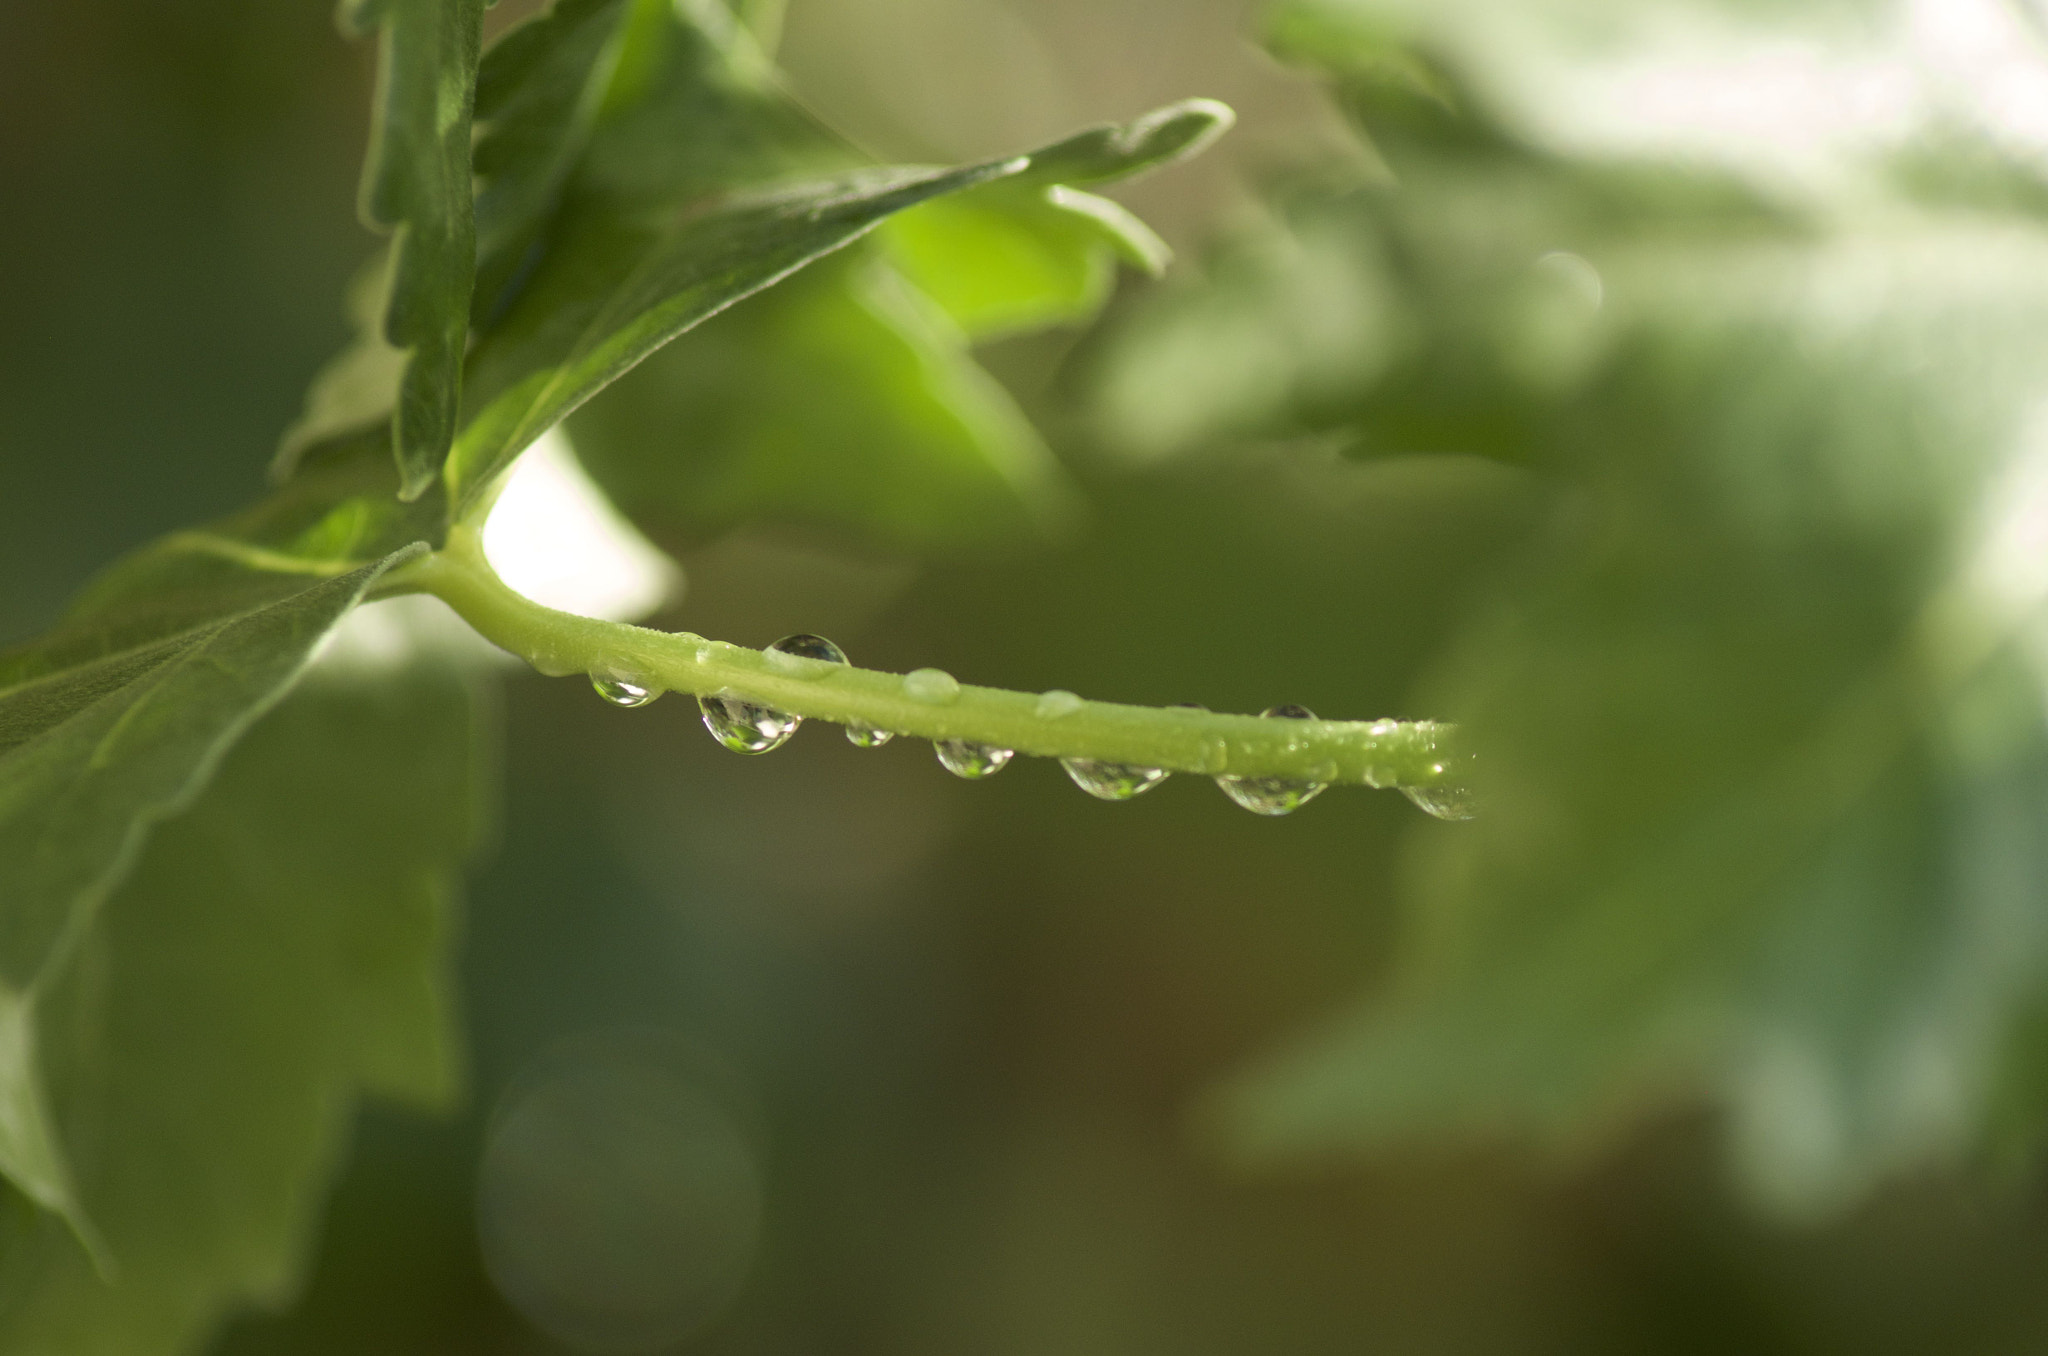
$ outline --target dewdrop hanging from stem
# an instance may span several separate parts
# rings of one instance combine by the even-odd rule
[[[1262,814],[1288,813],[1328,786],[1344,784],[1400,788],[1425,811],[1443,818],[1470,818],[1471,801],[1450,728],[1434,722],[1321,721],[1301,707],[1277,707],[1260,716],[1216,714],[1193,706],[1154,708],[1088,701],[1063,690],[1040,694],[964,685],[939,669],[897,675],[855,668],[838,647],[820,637],[799,634],[760,652],[686,633],[668,633],[554,611],[516,593],[499,579],[484,556],[475,526],[451,527],[446,546],[393,576],[391,592],[425,592],[440,598],[484,637],[550,675],[587,674],[607,702],[641,707],[668,690],[696,695],[714,738],[740,752],[764,753],[782,745],[806,719],[839,723],[857,745],[870,748],[898,735],[930,740],[947,769],[972,780],[994,775],[1017,754],[1059,759],[1081,789],[1107,800],[1131,799],[1176,772],[1215,777],[1233,799]]]

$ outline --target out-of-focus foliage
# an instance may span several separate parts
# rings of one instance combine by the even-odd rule
[[[1210,281],[1135,316],[1109,357],[1103,409],[1120,446],[1155,460],[1218,439],[1299,435],[1341,439],[1357,456],[1467,452],[1529,467],[1551,491],[1551,525],[1471,611],[1414,700],[1464,724],[1479,758],[1480,821],[1416,834],[1403,872],[1411,935],[1392,978],[1351,1019],[1235,1088],[1229,1114],[1258,1154],[1429,1136],[1515,1133],[1583,1151],[1678,1097],[1725,1105],[1740,1177],[1761,1200],[1798,1213],[1835,1207],[1905,1166],[2011,1148],[2001,1090],[2031,1077],[2028,1029],[2048,975],[2048,742],[2038,650],[2040,400],[2048,391],[2048,238],[2030,204],[1922,191],[1890,170],[1914,155],[1995,167],[2008,185],[2042,185],[2025,163],[1954,119],[1901,144],[1834,147],[1836,181],[1783,189],[1771,142],[1678,162],[1599,134],[1599,101],[1569,86],[1670,55],[1652,44],[1675,24],[1713,28],[1734,77],[1812,13],[1743,14],[1708,4],[1417,7],[1334,0],[1283,6],[1274,24],[1287,52],[1322,63],[1385,167],[1380,183],[1297,194],[1278,223],[1229,247]],[[1516,116],[1552,89],[1564,113]],[[1830,20],[1878,28],[1876,9]]]

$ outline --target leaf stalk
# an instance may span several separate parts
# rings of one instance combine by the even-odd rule
[[[906,683],[906,676],[749,649],[687,633],[664,632],[564,613],[531,601],[502,582],[485,557],[475,525],[452,527],[445,547],[392,574],[385,592],[422,592],[438,597],[488,640],[550,676],[589,673],[613,675],[652,689],[701,695],[733,695],[811,720],[865,725],[923,739],[967,740],[1043,757],[1074,758],[1212,776],[1274,777],[1326,783],[1394,787],[1456,786],[1469,780],[1453,727],[1430,721],[1279,720],[1183,707],[1154,708],[969,685],[930,680]]]

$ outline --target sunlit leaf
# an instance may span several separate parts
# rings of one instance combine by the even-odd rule
[[[678,340],[581,413],[571,426],[581,455],[623,508],[639,521],[688,538],[761,517],[826,525],[899,547],[955,550],[1028,532],[1061,512],[1066,494],[1056,466],[1008,396],[967,354],[965,338],[946,317],[876,257],[853,252],[820,263]]]
[[[977,340],[1091,319],[1109,298],[1119,258],[1156,278],[1170,260],[1170,250],[1141,222],[1115,202],[1068,187],[996,185],[928,203],[892,218],[882,229],[881,240],[890,258],[914,286],[938,303],[967,335]]]

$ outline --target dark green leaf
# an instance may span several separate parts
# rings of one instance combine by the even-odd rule
[[[1100,301],[1111,247],[1157,266],[1157,243],[1113,206],[1069,190],[1045,191],[1055,169],[1085,178],[1115,177],[1185,154],[1219,130],[1229,115],[1206,103],[1176,106],[1123,128],[1095,129],[1052,147],[1050,169],[1024,156],[955,170],[865,168],[790,186],[791,176],[848,166],[856,157],[780,92],[764,59],[722,6],[641,5],[633,17],[599,126],[552,222],[546,252],[471,359],[468,419],[448,469],[455,509],[466,512],[526,444],[660,346],[727,306],[853,240],[896,211],[1015,175],[1041,186],[1015,195],[983,194],[977,213],[930,222],[897,249],[981,327],[1079,315]],[[880,342],[885,355],[913,342],[938,378],[924,380],[925,400],[903,407],[905,437],[916,441],[921,423],[1005,431],[984,452],[990,484],[1016,479],[1015,418],[990,414],[998,399],[990,385],[962,375],[958,345],[898,318]],[[993,243],[1005,251],[981,295],[967,284],[964,253]],[[821,331],[873,306],[874,286],[861,282],[864,293],[822,302]],[[830,364],[818,374],[825,385],[844,385],[854,368]],[[763,430],[762,445],[784,443],[787,429]],[[767,478],[787,478],[786,460],[763,470]],[[742,424],[736,400],[728,404],[728,428]],[[945,401],[968,391],[971,405],[949,409]],[[815,364],[830,345],[813,344],[806,360]],[[709,511],[718,517],[744,493]],[[1006,234],[994,220],[1014,218]]]
[[[637,10],[630,0],[561,0],[544,15],[511,31],[484,55],[477,77],[475,116],[479,129],[473,160],[476,176],[477,283],[472,305],[479,320],[487,322],[535,245],[589,139],[626,44],[628,22]]]
[[[449,1098],[457,1072],[447,975],[452,880],[475,834],[474,741],[468,694],[459,678],[426,666],[372,672],[323,662],[226,757],[203,796],[153,833],[131,874],[69,945],[63,967],[37,988],[37,1046],[84,1210],[97,1228],[108,1261],[104,1277],[55,1222],[16,1217],[3,1246],[10,1283],[0,1302],[0,1350],[73,1356],[168,1356],[189,1350],[231,1309],[284,1303],[298,1284],[323,1182],[337,1162],[356,1097],[364,1093],[436,1108]]]
[[[329,578],[250,570],[209,550],[160,549],[114,572],[57,633],[0,656],[0,900],[0,990],[6,997],[4,1081],[0,1081],[0,1169],[38,1203],[79,1216],[61,1159],[54,1154],[32,1036],[36,997],[74,955],[100,906],[129,870],[151,826],[191,803],[228,747],[291,686],[320,642],[390,567],[411,555],[410,548]]]
[[[458,512],[473,504],[529,443],[656,349],[711,315],[860,236],[889,214],[930,198],[1015,172],[1023,160],[996,161],[949,171],[877,170],[733,201],[682,218],[654,240],[620,222],[594,221],[568,228],[505,321],[489,336],[473,361],[471,379],[476,411],[466,424],[447,467],[451,494]]]
[[[381,28],[377,101],[362,190],[362,215],[371,226],[393,232],[391,279],[384,324],[386,340],[407,355],[393,416],[392,435],[404,498],[415,498],[433,482],[455,435],[476,258],[471,172],[471,128],[484,0],[342,0],[343,27],[357,33]]]

